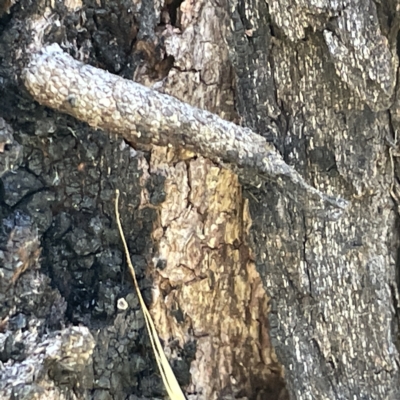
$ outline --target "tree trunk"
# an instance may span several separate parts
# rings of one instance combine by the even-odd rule
[[[165,395],[146,332],[143,317],[126,268],[114,213],[115,188],[122,192],[121,216],[133,263],[168,359],[188,399],[400,399],[398,347],[398,197],[397,130],[400,122],[397,75],[398,57],[396,50],[400,21],[397,1],[350,0],[345,4],[299,0],[200,1],[134,2],[130,0],[45,2],[22,0],[15,4],[0,1],[0,173],[2,185],[1,212],[2,216],[0,282],[0,398],[117,399],[159,398]],[[35,57],[51,43],[58,43],[65,54],[97,69],[59,67],[55,53],[45,61]],[[98,93],[103,92],[89,104],[82,93]],[[101,78],[90,82],[86,70]],[[32,70],[41,60],[44,69]],[[164,93],[181,101],[168,100]]]

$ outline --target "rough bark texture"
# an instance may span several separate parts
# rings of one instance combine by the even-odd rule
[[[258,255],[257,266],[263,278],[267,293],[271,296],[270,331],[272,342],[285,369],[286,383],[293,399],[399,398],[399,381],[397,339],[397,242],[396,215],[390,192],[393,176],[386,138],[394,134],[389,106],[395,91],[397,57],[393,44],[382,35],[393,29],[395,4],[377,10],[374,2],[351,1],[345,6],[335,2],[271,1],[269,5],[271,20],[271,33],[268,60],[273,71],[276,99],[268,108],[280,103],[281,113],[276,118],[282,129],[278,131],[285,154],[285,159],[319,188],[330,188],[345,198],[351,199],[352,205],[344,217],[336,222],[308,215],[270,186],[256,194],[258,202],[251,205],[251,214],[258,217],[253,220],[253,242]],[[259,28],[259,15],[266,5],[257,2],[244,13],[257,33]],[[262,89],[255,76],[251,81],[254,95]],[[257,49],[258,36],[254,45],[249,51]],[[264,90],[269,87],[269,80],[265,79]],[[254,111],[250,106],[246,111],[251,115]],[[269,67],[265,67],[267,77]]]
[[[339,208],[344,208],[348,205],[345,200],[331,198],[320,193],[306,183],[298,173],[284,163],[277,150],[262,137],[245,128],[221,119],[216,115],[189,105],[128,80],[122,79],[117,76],[78,62],[63,52],[57,44],[40,49],[38,53],[33,54],[29,64],[23,73],[24,82],[28,90],[39,103],[69,114],[85,122],[94,127],[121,134],[127,141],[144,145],[156,145],[180,147],[199,153],[218,163],[226,162],[235,166],[238,172],[242,169],[253,171],[256,179],[260,174],[270,179],[283,176],[302,189]]]
[[[138,302],[124,269],[122,250],[114,221],[113,200],[115,187],[123,193],[122,215],[135,267],[167,353],[189,399],[273,398],[312,399],[399,399],[398,361],[398,260],[397,206],[398,190],[397,133],[400,122],[396,50],[399,25],[397,2],[284,0],[202,1],[67,1],[50,6],[41,1],[21,0],[2,16],[0,23],[0,156],[2,232],[0,298],[0,396],[7,398],[58,398],[129,399],[161,397],[164,393],[151,355]],[[233,173],[184,148],[142,147],[136,152],[122,140],[34,102],[23,87],[20,71],[28,65],[32,52],[54,41],[75,59],[145,85],[247,127],[275,145],[287,163],[319,191],[352,201],[340,219],[319,209],[291,184],[265,180],[260,187],[242,187]],[[146,121],[143,135],[149,137],[151,121]],[[26,378],[20,383],[13,378],[19,370]],[[283,369],[277,364],[271,342]],[[32,376],[32,366],[40,372]]]
[[[187,392],[202,394],[200,398],[278,397],[280,392],[279,367],[271,350],[267,330],[267,299],[248,247],[248,238],[251,221],[248,212],[248,202],[244,200],[236,176],[226,170],[222,170],[201,157],[186,163],[180,162],[171,168],[171,151],[158,147],[153,155],[151,170],[166,176],[165,186],[166,198],[160,210],[159,228],[156,232],[159,237],[159,253],[153,262],[164,266],[155,275],[154,305],[152,311],[159,334],[164,339],[175,338],[175,343],[171,350],[172,354],[189,343],[196,343],[195,359],[190,364],[192,380]]]
[[[136,297],[124,272],[122,251],[112,213],[114,189],[118,187],[125,196],[122,206],[123,224],[145,296],[152,305],[152,312],[172,365],[189,398],[203,399],[243,397],[257,398],[285,396],[282,373],[269,341],[267,319],[268,302],[248,246],[249,216],[236,175],[182,148],[176,150],[159,147],[141,147],[144,153],[133,151],[121,141],[35,104],[14,79],[13,72],[24,65],[12,50],[13,28],[18,29],[21,10],[16,10],[6,26],[10,39],[3,47],[4,82],[2,112],[19,143],[23,145],[24,157],[3,180],[6,205],[5,214],[4,243],[10,243],[14,226],[26,225],[39,239],[42,248],[39,265],[31,252],[25,273],[18,275],[20,249],[27,240],[6,247],[8,281],[18,276],[11,290],[4,288],[6,307],[2,308],[2,318],[10,318],[3,339],[4,381],[1,394],[5,397],[25,395],[20,385],[12,386],[12,370],[24,369],[19,357],[25,358],[28,368],[42,366],[41,378],[31,377],[29,395],[44,398],[71,398],[118,399],[143,397],[156,398],[164,394],[153,360]],[[159,65],[151,59],[156,51],[146,40],[155,38],[151,3],[134,6],[129,2],[119,4],[118,12],[112,6],[85,4],[84,11],[58,10],[55,14],[41,8],[38,17],[23,20],[30,30],[26,32],[27,55],[40,44],[65,36],[54,28],[54,22],[65,16],[62,27],[67,30],[69,40],[78,42],[71,52],[81,60],[149,85],[161,77],[152,70]],[[188,25],[184,34],[176,30],[166,45],[174,56],[177,67],[169,72],[171,78],[157,83],[158,88],[195,106],[204,108],[225,118],[235,118],[231,71],[226,47],[222,47],[218,14],[222,10],[210,5],[203,5],[188,21],[181,15],[181,23]],[[70,372],[65,366],[62,382],[54,378],[47,353],[38,358],[31,356],[30,351],[37,343],[48,343],[45,331],[61,329],[72,324],[83,324],[89,328],[97,346],[92,350],[82,342],[82,353],[94,352],[87,371]],[[116,27],[115,17],[124,30],[138,22],[139,32],[129,38]],[[35,300],[40,307],[13,307],[15,299]],[[33,283],[32,274],[42,283],[39,290],[26,289],[28,282]],[[22,341],[18,336],[21,330],[28,336],[26,350],[19,350]],[[44,41],[37,30],[49,26],[53,29]],[[83,29],[79,26],[83,12],[87,18]],[[196,71],[187,58],[196,57]],[[108,45],[111,36],[119,46]],[[187,15],[194,13],[187,4]],[[135,17],[125,12],[130,7]],[[210,37],[204,42],[205,30]],[[133,48],[125,43],[133,40]],[[121,50],[128,47],[128,56]],[[89,33],[90,40],[81,37]],[[215,28],[209,31],[210,22]]]

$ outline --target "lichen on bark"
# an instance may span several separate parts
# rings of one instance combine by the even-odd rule
[[[281,373],[269,345],[270,339],[284,368],[285,383],[292,398],[398,398],[398,252],[399,244],[395,208],[390,194],[399,170],[396,154],[399,101],[392,103],[394,93],[398,94],[395,1],[381,2],[349,0],[346,5],[333,1],[284,0],[280,1],[173,2],[161,10],[162,4],[152,1],[78,2],[66,11],[55,3],[46,16],[47,36],[34,35],[37,44],[57,42],[75,58],[153,87],[150,92],[129,83],[149,112],[146,118],[137,113],[124,134],[115,126],[103,126],[125,136],[132,143],[174,144],[174,148],[154,147],[144,154],[128,149],[122,141],[78,122],[79,88],[61,105],[74,119],[36,104],[18,85],[19,68],[32,56],[23,43],[43,8],[32,10],[28,0],[19,0],[1,31],[0,47],[6,79],[0,81],[3,103],[0,112],[24,148],[23,162],[14,171],[3,174],[7,222],[26,212],[43,237],[43,273],[50,275],[31,299],[53,298],[60,318],[46,317],[38,325],[52,321],[51,329],[59,329],[60,322],[82,323],[99,330],[93,355],[93,396],[100,399],[109,396],[162,396],[162,390],[152,369],[141,330],[143,322],[135,300],[124,283],[121,255],[109,207],[116,185],[123,191],[123,221],[130,235],[130,246],[146,298],[150,301],[150,288],[156,292],[154,310],[164,343],[183,386],[193,389],[189,398],[247,396],[278,396],[282,388]],[[240,188],[235,175],[220,168],[223,163],[233,169],[241,153],[226,154],[227,145],[215,152],[179,124],[183,105],[154,92],[154,88],[210,113],[194,112],[215,127],[216,131],[193,131],[227,138],[237,145],[235,135],[219,135],[219,127],[255,140],[249,147],[264,151],[265,139],[274,143],[282,154],[282,160],[271,145],[273,160],[255,187]],[[340,219],[314,208],[306,181],[322,193],[337,194],[352,201]],[[199,298],[223,311],[224,297],[217,294],[218,280],[229,295],[227,324],[202,311]],[[161,109],[151,108],[145,99],[176,104],[173,117],[161,130]],[[214,322],[209,328],[217,338],[214,344],[201,330],[197,317]],[[238,171],[241,178],[261,172],[248,160]],[[22,275],[15,288],[17,294],[27,287],[34,271]],[[171,25],[156,26],[159,15],[176,12]],[[20,313],[10,319],[13,337],[25,319]],[[269,296],[269,325],[264,319],[265,298],[259,280]],[[247,128],[222,122],[212,114],[238,122]],[[116,300],[125,300],[129,309],[116,311]],[[160,73],[160,65],[171,56],[176,60]],[[252,225],[248,235],[237,235],[244,220],[247,228]],[[108,117],[95,111],[94,126]],[[103,71],[90,70],[107,80],[117,82]],[[278,161],[282,180],[270,167]],[[109,97],[95,95],[85,106]],[[273,392],[269,378],[277,378],[277,391]],[[25,297],[20,295],[21,305],[32,311]],[[239,345],[237,351],[225,345],[231,340]],[[206,356],[211,347],[222,357]],[[205,260],[194,249],[200,243]],[[146,40],[152,50],[143,56]],[[167,136],[169,126],[179,136]],[[232,194],[237,202],[226,207]],[[197,148],[208,160],[192,152]],[[76,72],[88,71],[81,63]],[[123,113],[131,104],[121,103]],[[52,290],[49,280],[59,286]]]

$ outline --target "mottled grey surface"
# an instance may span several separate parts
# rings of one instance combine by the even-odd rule
[[[0,118],[0,177],[4,175],[7,171],[12,171],[17,168],[22,160],[22,146],[14,139],[13,134],[13,130],[9,124],[2,118]]]
[[[307,212],[270,184],[257,191],[252,190],[253,244],[258,256],[257,263],[267,291],[271,298],[270,331],[273,344],[284,367],[287,386],[292,399],[399,399],[398,317],[398,242],[397,213],[390,193],[393,180],[391,161],[386,139],[395,134],[388,108],[391,104],[397,79],[397,55],[391,41],[391,25],[397,29],[393,17],[396,7],[394,1],[377,7],[373,1],[337,1],[268,0],[269,15],[266,19],[270,29],[260,26],[260,17],[266,8],[263,1],[241,2],[243,26],[232,23],[232,61],[239,77],[248,73],[251,77],[245,89],[239,89],[239,103],[247,106],[242,110],[244,121],[253,128],[255,116],[261,115],[265,123],[278,125],[276,143],[286,162],[293,166],[320,190],[332,191],[351,201],[351,206],[339,220],[335,221]],[[257,98],[259,92],[272,92],[276,96],[265,101],[268,117],[255,112],[254,105],[247,98]],[[260,51],[259,36],[268,38],[270,45],[262,54],[267,54],[267,60],[256,76],[253,71],[261,68],[258,63]],[[244,41],[243,29],[252,29],[252,37]],[[231,21],[238,21],[234,11]]]
[[[263,138],[250,130],[226,121],[207,111],[192,107],[170,96],[161,94],[136,83],[119,77],[99,69],[80,63],[62,51],[57,44],[42,48],[38,53],[33,55],[30,63],[24,71],[24,79],[26,87],[38,102],[71,115],[93,126],[114,132],[135,143],[163,145],[172,145],[196,151],[218,162],[226,162],[243,169],[249,169],[268,178],[285,177],[308,193],[339,208],[346,208],[347,201],[327,196],[317,191],[311,186],[294,170],[285,163],[276,149]]]
[[[321,192],[352,200],[340,220],[305,205],[292,184],[282,187],[269,180],[258,189],[249,188],[253,223],[253,242],[258,268],[271,301],[270,334],[278,356],[285,369],[287,387],[293,399],[399,399],[398,342],[398,214],[391,195],[400,169],[396,157],[399,120],[396,47],[398,31],[397,2],[284,0],[250,1],[243,0],[225,5],[231,14],[229,49],[237,80],[237,106],[244,124],[254,132],[255,143],[264,143],[258,133],[277,146],[285,161]],[[43,5],[22,0],[15,5],[15,17],[4,16],[0,25],[1,84],[0,114],[14,130],[14,137],[24,148],[24,163],[16,172],[15,180],[8,171],[1,180],[6,187],[2,210],[11,221],[26,217],[28,227],[37,226],[43,237],[43,269],[60,287],[52,289],[48,281],[29,280],[35,270],[22,274],[14,289],[18,293],[31,284],[35,290],[33,306],[48,295],[54,300],[56,316],[50,311],[42,323],[59,330],[65,311],[68,323],[85,323],[99,330],[93,365],[96,385],[90,395],[97,399],[145,396],[154,398],[161,394],[159,382],[153,378],[150,360],[139,354],[148,354],[146,343],[141,340],[142,324],[135,301],[125,313],[117,314],[116,299],[123,297],[130,304],[121,268],[122,256],[112,224],[111,202],[114,188],[121,185],[132,195],[123,205],[123,215],[135,215],[125,221],[140,272],[145,266],[153,213],[151,209],[139,210],[141,166],[145,165],[145,157],[140,155],[141,164],[131,160],[128,149],[101,133],[32,102],[16,83],[14,72],[25,65],[27,53],[16,61],[14,49],[23,49],[29,36],[24,18],[35,10],[42,14]],[[80,45],[74,57],[131,77],[139,57],[130,48],[136,36],[135,18],[141,19],[137,5],[128,14],[126,1],[99,8],[88,0],[85,27],[82,31],[80,16],[72,14],[64,20],[56,16],[47,42],[60,42],[67,39]],[[161,121],[150,113],[137,116],[142,125],[133,132],[149,143]],[[24,354],[19,342],[9,339],[2,354],[2,362],[19,363]],[[9,321],[14,336],[27,329],[29,317],[20,312]],[[80,97],[75,95],[59,107],[76,116]],[[142,21],[143,33],[151,36],[154,14]],[[218,159],[232,162],[239,154],[223,154],[225,148],[219,148]],[[193,145],[193,138],[180,135],[176,141],[178,145]],[[155,194],[162,193],[162,182],[151,181],[149,185]],[[22,309],[32,313],[32,305],[19,295]],[[166,126],[182,129],[170,114]],[[104,107],[91,122],[96,124],[103,119]],[[2,243],[7,251],[8,227],[3,232]],[[150,2],[140,9],[152,12],[156,5]],[[66,14],[56,3],[57,15]],[[165,136],[159,143],[169,143]],[[61,296],[67,303],[66,311]]]
[[[22,358],[14,358],[16,362],[6,362],[1,368],[0,395],[2,399],[14,398],[31,399],[35,398],[66,399],[65,388],[69,385],[80,391],[91,387],[93,378],[86,381],[84,379],[93,375],[92,355],[95,342],[88,328],[84,327],[70,327],[54,333],[43,335],[38,335],[39,324],[35,321],[31,320],[28,327],[15,338],[11,331],[4,334],[0,333],[0,352],[3,356],[9,347],[21,347],[25,350]],[[21,353],[21,349],[15,351],[15,354]]]

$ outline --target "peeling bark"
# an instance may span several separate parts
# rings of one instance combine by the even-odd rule
[[[168,151],[164,148],[155,148],[152,153],[151,172],[164,175],[166,196],[160,211],[159,227],[155,231],[159,245],[159,252],[153,260],[154,265],[163,265],[152,272],[156,286],[152,311],[159,334],[167,342],[172,336],[176,342],[165,347],[173,355],[187,344],[196,343],[196,352],[190,367],[191,374],[196,377],[187,389],[188,393],[201,393],[201,399],[217,399],[221,394],[224,398],[251,397],[257,393],[258,398],[269,397],[278,398],[282,389],[280,369],[270,345],[267,330],[268,303],[259,275],[256,271],[248,240],[251,221],[248,209],[248,201],[243,198],[237,177],[229,171],[217,167],[202,157],[171,167],[168,162]]]
[[[0,118],[1,175],[2,255],[0,291],[0,354],[3,397],[25,395],[21,384],[9,390],[15,371],[31,361],[43,374],[28,378],[34,393],[73,398],[114,399],[161,398],[164,394],[147,342],[137,300],[124,273],[122,251],[113,217],[113,193],[117,186],[123,194],[121,215],[144,297],[150,306],[169,359],[189,399],[308,399],[399,399],[398,322],[398,175],[398,108],[397,2],[350,1],[256,0],[211,2],[107,1],[69,1],[51,4],[20,0],[0,19]],[[84,356],[89,368],[62,381],[42,357],[35,355],[32,343],[57,342],[57,332],[71,332],[70,324],[88,326],[97,346]],[[35,67],[34,62],[51,69],[45,81],[39,72],[27,78],[34,96],[54,111],[35,103],[18,81],[23,68]],[[58,42],[65,53],[53,53],[53,59],[30,53]],[[345,205],[329,195],[351,200],[351,206],[337,213],[334,206]],[[88,84],[94,98],[82,98],[79,88]],[[235,174],[224,168],[225,164],[253,186],[241,186]],[[91,129],[77,118],[114,133]],[[112,106],[119,123],[105,113]],[[129,148],[119,135],[128,139],[137,149]],[[163,109],[172,105],[173,113],[163,115]],[[28,340],[24,350],[19,338]],[[71,74],[59,75],[60,67]]]

